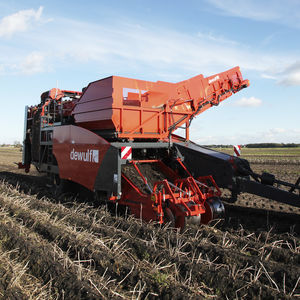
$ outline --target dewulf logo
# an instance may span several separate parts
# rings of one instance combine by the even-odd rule
[[[85,152],[77,152],[73,147],[73,149],[70,153],[70,159],[72,160],[76,160],[80,161],[98,163],[99,161],[99,150],[91,150],[89,149]]]
[[[208,81],[209,85],[210,84],[220,79],[219,75],[216,76]]]

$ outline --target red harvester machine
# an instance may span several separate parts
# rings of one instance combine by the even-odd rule
[[[24,136],[23,161],[18,166],[28,172],[31,164],[35,165],[38,170],[47,173],[53,180],[59,190],[63,190],[67,183],[74,182],[94,192],[99,202],[111,202],[128,208],[131,214],[148,221],[157,221],[162,224],[168,222],[178,228],[183,228],[186,222],[201,223],[205,224],[224,213],[224,207],[220,199],[221,192],[218,186],[231,189],[234,198],[242,190],[294,205],[299,206],[299,196],[294,193],[281,190],[272,186],[277,181],[271,173],[259,175],[252,172],[247,161],[197,145],[189,140],[189,128],[193,118],[212,106],[216,106],[231,95],[249,86],[249,80],[243,80],[239,66],[229,70],[206,78],[201,75],[177,83],[161,82],[152,82],[113,76],[90,83],[82,92],[53,89],[42,94],[40,105],[26,107]],[[185,128],[185,138],[177,137],[172,133],[179,128]],[[283,182],[294,190],[299,188],[298,183],[294,185]]]

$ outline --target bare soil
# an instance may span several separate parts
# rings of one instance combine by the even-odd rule
[[[290,205],[278,203],[278,202],[246,193],[239,195],[238,200],[235,205],[244,207],[250,207],[257,208],[265,210],[273,211],[290,213],[300,215],[300,209]],[[290,164],[284,165],[276,163],[268,163],[264,162],[266,163],[260,164],[256,163],[251,165],[252,170],[257,173],[267,172],[275,175],[277,179],[287,182],[295,184],[300,175],[300,164]],[[228,191],[224,191],[223,196],[225,200],[230,197],[230,193]]]
[[[281,204],[282,210],[277,204],[259,197],[246,194],[240,195],[238,202],[234,204],[226,203],[226,218],[207,226],[190,226],[181,234],[168,227],[161,227],[156,224],[147,224],[130,216],[121,217],[103,207],[96,207],[94,203],[84,203],[71,194],[56,198],[47,178],[36,173],[25,174],[15,170],[11,160],[17,160],[20,153],[5,156],[0,152],[0,260],[8,263],[0,263],[0,299],[28,299],[28,294],[33,299],[284,299],[300,299],[300,211]],[[267,171],[274,173],[281,179],[294,182],[299,174],[299,165],[280,166],[255,164],[251,166],[256,172]],[[224,202],[229,197],[224,191]]]
[[[147,183],[151,190],[153,189],[155,183],[159,181],[166,179],[165,175],[162,172],[155,164],[146,163],[144,164],[138,164],[138,168],[140,172],[144,177]],[[141,192],[145,193],[149,193],[149,189],[146,185],[144,181],[141,176],[136,169],[132,164],[130,164],[122,166],[122,171],[124,175],[128,178],[139,188]]]

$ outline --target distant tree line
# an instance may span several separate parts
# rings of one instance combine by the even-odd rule
[[[300,144],[294,143],[250,143],[252,144],[247,144],[241,145],[242,147],[251,148],[285,148],[296,147],[300,147]],[[234,146],[232,145],[226,145],[221,144],[217,145],[206,145],[206,147],[213,148],[231,148]]]
[[[213,145],[204,145],[205,147],[212,148],[232,148],[233,146],[234,145],[229,145],[217,144],[219,145],[215,144],[211,144]]]
[[[252,144],[248,144],[244,145],[245,147],[250,148],[279,148],[296,147],[300,147],[300,144],[292,143],[259,143],[254,143]]]
[[[22,146],[21,142],[17,141],[13,141],[15,142],[13,144],[9,144],[3,143],[0,145],[0,147],[12,147],[12,146],[16,148],[21,148]]]

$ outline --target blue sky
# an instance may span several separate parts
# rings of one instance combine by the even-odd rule
[[[191,129],[191,139],[201,144],[241,144],[257,142],[267,142],[300,143],[300,1],[294,0],[235,1],[231,0],[144,1],[140,0],[82,1],[7,1],[0,1],[0,87],[1,91],[0,130],[0,143],[11,143],[22,140],[23,128],[24,106],[38,103],[42,92],[57,86],[62,89],[79,90],[90,82],[111,75],[116,75],[154,81],[159,80],[177,82],[199,74],[209,76],[226,70],[235,66],[240,66],[244,77],[250,80],[250,87],[229,98],[220,105],[209,110],[200,115],[193,121]]]

